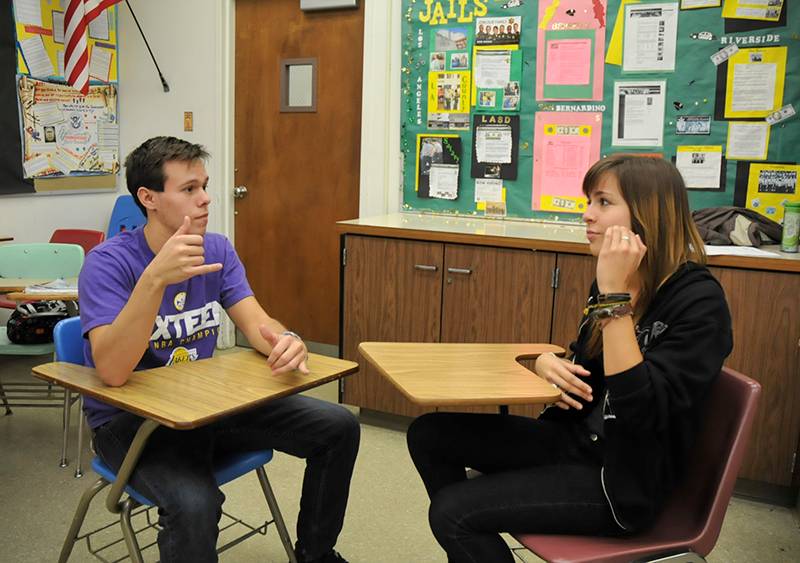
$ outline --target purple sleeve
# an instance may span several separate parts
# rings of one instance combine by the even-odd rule
[[[109,252],[103,250],[91,252],[87,256],[79,276],[79,295],[81,326],[84,335],[96,327],[111,324],[128,301],[136,282],[133,272]]]
[[[221,303],[224,309],[228,309],[243,299],[254,294],[248,283],[244,267],[237,254],[234,248],[228,239],[223,237],[224,244],[222,253],[223,257],[223,266],[221,280]]]

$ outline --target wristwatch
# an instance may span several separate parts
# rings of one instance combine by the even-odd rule
[[[302,342],[303,342],[302,338],[296,333],[292,331],[288,330],[285,331],[280,334],[283,335],[287,335],[292,337]]]

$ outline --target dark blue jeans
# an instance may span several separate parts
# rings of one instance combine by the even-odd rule
[[[297,525],[297,550],[300,561],[318,557],[332,549],[342,528],[352,472],[359,445],[360,427],[356,418],[345,407],[303,396],[296,395],[273,401],[259,408],[192,430],[174,430],[161,426],[153,432],[130,480],[132,486],[159,506],[159,521],[163,527],[158,536],[160,558],[163,563],[184,562],[200,563],[218,561],[215,549],[218,533],[218,523],[224,498],[213,478],[214,457],[233,452],[272,448],[307,460]],[[95,430],[95,446],[98,454],[114,471],[118,470],[142,419],[130,413],[122,413]]]
[[[416,419],[409,428],[407,437],[410,454],[421,476],[431,500],[429,519],[434,536],[446,552],[450,562],[512,562],[514,558],[499,533],[531,533],[615,535],[620,533],[604,495],[600,475],[602,463],[602,439],[593,440],[585,427],[507,415],[456,413],[431,413]],[[469,467],[483,474],[469,481],[464,470]]]

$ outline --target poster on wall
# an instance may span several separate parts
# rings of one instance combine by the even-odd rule
[[[0,88],[0,122],[3,126],[7,150],[0,160],[0,195],[91,192],[117,189],[115,173],[119,170],[118,96],[117,5],[99,11],[87,25],[84,34],[72,35],[65,24],[68,0],[16,0],[0,13],[0,36],[10,39],[0,46],[0,74],[10,78],[6,88]],[[65,53],[71,34],[77,48],[76,68],[85,63],[85,72],[73,72],[73,87],[66,86]],[[83,96],[84,78],[89,82],[87,96]]]
[[[518,159],[517,155],[519,139],[519,115],[475,114],[473,118],[473,142],[471,176],[475,178],[483,178],[513,180],[517,178]]]
[[[541,101],[550,100],[603,100],[603,60],[605,45],[606,17],[606,0],[566,0],[562,2],[539,2],[538,46],[536,64],[536,99]]]
[[[665,100],[666,92],[666,81],[616,81],[614,85],[612,137],[612,146],[645,147],[659,147],[663,145]]]
[[[459,175],[459,168],[461,161],[461,141],[458,135],[452,134],[419,134],[417,138],[417,179],[416,188],[418,197],[425,198],[434,198],[454,200],[458,197]]]
[[[746,207],[755,211],[777,222],[783,221],[785,202],[800,202],[800,194],[797,188],[798,174],[800,170],[800,166],[764,163],[754,163],[750,165],[747,186]]]
[[[600,147],[602,124],[602,114],[595,112],[538,112],[535,119],[534,134],[534,168],[532,192],[532,209],[536,210],[581,213],[585,210],[586,199],[582,191],[582,180],[589,167],[600,158]]]
[[[521,98],[522,54],[519,50],[501,50],[490,48],[475,48],[473,54],[474,61],[472,102],[477,112],[519,111]]]
[[[764,117],[782,107],[788,51],[786,47],[770,47],[766,48],[750,48],[738,49],[727,61],[727,75],[724,118],[747,118]]]
[[[428,75],[428,129],[469,129],[470,95],[470,71],[453,71],[447,72],[431,71]]]
[[[117,117],[117,90],[115,85],[91,85],[87,96],[76,95],[75,90],[69,86],[41,81],[22,76],[18,82],[18,90],[23,133],[23,166],[25,178],[37,178],[53,176],[64,176],[76,173],[114,174],[119,170],[119,129]]]

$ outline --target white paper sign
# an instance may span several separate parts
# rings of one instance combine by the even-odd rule
[[[687,188],[719,188],[722,160],[722,146],[678,146],[675,163],[683,178]]]
[[[477,161],[480,163],[489,163],[504,164],[511,163],[512,151],[512,132],[511,127],[505,126],[481,126],[476,129],[476,145]]]
[[[486,201],[491,201],[493,202],[502,201],[502,180],[498,179],[475,179],[475,202]]]
[[[429,176],[430,183],[429,191],[429,195],[434,198],[438,198],[452,200],[456,199],[458,195],[458,176],[459,166],[456,164],[433,164],[430,169]]]
[[[613,135],[612,146],[636,146],[647,147],[663,145],[665,97],[666,81],[644,81],[626,82],[615,82],[614,89],[613,122],[612,126]]]
[[[726,152],[728,159],[749,160],[764,160],[767,156],[769,133],[769,124],[765,122],[729,122],[729,127]]]
[[[679,8],[677,3],[637,4],[625,5],[623,70],[636,72],[647,71],[674,71]]]

